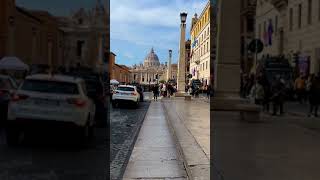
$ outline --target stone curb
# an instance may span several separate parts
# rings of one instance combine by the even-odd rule
[[[174,138],[177,148],[182,159],[189,179],[198,179],[202,180],[211,179],[205,176],[210,174],[210,164],[209,160],[195,139],[189,131],[185,126],[180,117],[178,113],[174,107],[168,107],[171,102],[170,101],[161,101],[165,111],[165,115],[171,132]]]
[[[129,154],[126,159],[124,164],[126,164],[124,165],[126,166],[122,167],[122,169],[120,173],[119,180],[124,178],[123,177],[125,172],[129,161],[134,147],[139,134],[145,119],[148,113],[150,105],[151,105],[151,101],[148,105],[148,109],[144,115],[141,121],[141,123],[137,128],[137,130],[135,134],[133,135],[134,137],[132,141],[131,148],[129,148]]]

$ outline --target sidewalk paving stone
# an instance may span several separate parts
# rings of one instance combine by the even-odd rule
[[[124,175],[124,179],[153,179],[151,180],[159,179],[163,180],[168,179],[186,179],[187,175],[180,157],[177,151],[175,143],[171,134],[169,130],[168,125],[166,121],[164,111],[160,101],[152,102],[150,106],[136,142],[128,164]]]
[[[171,128],[171,130],[175,136],[176,143],[180,152],[182,155],[185,165],[188,174],[191,179],[195,179],[204,180],[210,179],[210,161],[209,163],[210,155],[210,113],[209,104],[205,102],[198,100],[186,101],[182,98],[173,98],[169,99],[163,99],[163,106],[165,107],[167,118]]]

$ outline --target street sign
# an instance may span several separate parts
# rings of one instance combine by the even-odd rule
[[[253,53],[258,53],[262,52],[264,47],[263,42],[259,39],[255,39],[251,41],[248,47],[248,50],[252,52]]]

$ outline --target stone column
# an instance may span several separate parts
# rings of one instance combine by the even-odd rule
[[[178,94],[185,94],[185,78],[186,80],[185,73],[185,38],[186,24],[183,22],[181,22],[180,29],[180,38],[179,57],[177,79],[177,86]]]
[[[215,97],[211,99],[211,105],[210,107],[212,111],[232,111],[239,112],[241,119],[251,121],[259,121],[259,117],[260,107],[252,104],[248,104],[248,101],[240,98],[240,61],[241,57],[240,50],[240,1],[228,0],[218,0],[217,5],[218,5],[217,24],[217,53],[215,61],[214,77],[215,79],[214,81]],[[248,109],[250,111],[245,111],[244,109]]]
[[[218,0],[217,31],[217,54],[215,62],[215,92],[217,97],[239,98],[240,82],[240,56],[241,58],[240,49],[240,1],[226,0]]]

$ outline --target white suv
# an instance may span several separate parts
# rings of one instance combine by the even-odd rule
[[[25,81],[21,84],[16,93],[12,97],[8,107],[8,118],[6,130],[7,142],[9,145],[18,143],[22,132],[32,129],[35,127],[47,127],[51,129],[55,127],[60,127],[64,128],[69,127],[73,128],[72,134],[76,134],[80,141],[88,138],[93,135],[93,131],[95,111],[95,104],[90,100],[86,94],[85,82],[82,79],[69,76],[39,74],[37,75],[33,75],[26,77]]]
[[[117,106],[119,103],[126,102],[131,102],[138,106],[139,104],[140,99],[140,95],[137,90],[136,86],[126,85],[120,85],[117,87],[118,88],[114,90],[112,98],[112,104],[113,106]]]

